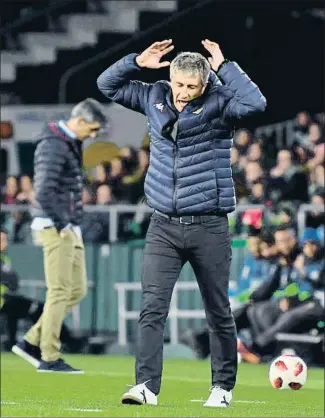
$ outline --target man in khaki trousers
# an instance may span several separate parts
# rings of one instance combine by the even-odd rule
[[[37,234],[40,241],[43,246],[45,278],[47,287],[47,293],[43,313],[36,324],[25,335],[23,341],[13,346],[12,351],[36,367],[39,372],[83,373],[83,371],[72,367],[60,358],[60,335],[63,322],[68,312],[86,296],[87,286],[84,247],[80,226],[82,218],[82,141],[88,138],[95,138],[107,122],[101,105],[93,99],[87,99],[74,107],[69,120],[50,123],[45,129],[37,145],[34,158],[34,177],[35,199],[32,212],[34,217],[31,227]]]

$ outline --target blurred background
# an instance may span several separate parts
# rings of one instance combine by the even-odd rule
[[[324,58],[324,13],[322,1],[259,2],[255,1],[177,0],[152,1],[68,0],[3,0],[1,8],[1,228],[1,262],[2,276],[16,283],[10,290],[13,295],[22,295],[31,301],[24,319],[0,314],[1,350],[9,350],[41,312],[45,289],[41,247],[31,232],[29,206],[33,199],[33,158],[36,137],[46,122],[68,118],[72,105],[90,96],[104,103],[110,123],[108,131],[94,142],[84,143],[84,219],[82,227],[86,248],[89,292],[87,297],[69,316],[62,339],[65,351],[91,353],[132,352],[140,300],[141,261],[145,235],[151,212],[144,202],[143,184],[149,160],[150,150],[146,118],[107,101],[97,89],[96,79],[103,70],[128,53],[141,51],[157,40],[172,38],[175,46],[171,59],[179,52],[188,50],[205,53],[200,41],[206,38],[219,43],[226,58],[237,62],[258,85],[267,99],[268,107],[265,113],[246,120],[237,128],[232,153],[232,166],[238,201],[237,210],[228,216],[232,235],[233,257],[230,288],[231,303],[235,308],[245,303],[245,297],[264,282],[272,279],[270,265],[285,265],[283,283],[297,283],[300,290],[293,296],[283,285],[279,297],[289,301],[295,296],[295,303],[288,303],[282,313],[311,301],[321,305],[320,315],[275,335],[270,354],[293,348],[314,362],[323,364],[324,334],[323,310],[324,304]],[[166,331],[166,342],[175,347],[181,342],[197,349],[181,336],[189,330],[200,330],[205,324],[202,303],[191,268],[186,264],[174,293],[170,317]],[[139,79],[149,82],[168,78],[168,69],[140,71]],[[293,241],[276,238],[279,227],[293,237]],[[243,330],[243,338],[250,339],[250,328]],[[307,291],[308,298],[296,297],[300,291]]]

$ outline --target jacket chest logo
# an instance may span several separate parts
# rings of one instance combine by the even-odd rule
[[[196,115],[201,113],[203,109],[203,107],[200,108],[192,112],[193,114],[197,114]]]
[[[162,112],[164,108],[164,107],[163,103],[156,103],[158,104],[154,104],[154,107]]]

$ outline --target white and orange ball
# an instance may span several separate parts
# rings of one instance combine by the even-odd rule
[[[305,384],[307,379],[307,366],[305,362],[299,357],[294,355],[281,355],[273,361],[270,366],[269,373],[269,379],[272,386],[276,389],[287,389],[298,390],[302,388]]]

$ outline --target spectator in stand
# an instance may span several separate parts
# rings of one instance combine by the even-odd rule
[[[307,165],[310,171],[314,170],[318,166],[324,164],[325,148],[324,150],[324,134],[319,124],[315,123],[310,125],[308,139],[312,144],[314,157],[308,160]]]
[[[88,187],[84,186],[83,188],[82,195],[82,200],[84,205],[86,204],[90,205],[90,204],[94,203],[92,195],[92,190]]]
[[[292,156],[289,150],[283,149],[279,151],[277,158],[277,164],[271,171],[267,182],[266,193],[266,199],[272,201],[274,205],[279,202],[287,201],[291,201],[297,204],[308,202],[308,178],[306,174],[301,171],[299,167],[293,165]]]
[[[297,132],[305,134],[308,132],[309,127],[311,120],[309,113],[305,111],[302,111],[298,113],[296,117],[296,123],[294,127],[294,131]]]
[[[137,152],[132,146],[121,147],[119,154],[123,162],[124,170],[125,170],[125,174],[128,175],[132,174],[137,167]]]
[[[324,162],[324,140],[322,130],[319,124],[314,122],[315,123],[311,123],[306,134],[303,134],[299,132],[296,132],[293,146],[294,152],[298,161],[302,164],[305,164],[311,172],[316,167]]]
[[[324,166],[322,165],[318,165],[313,172],[310,173],[310,177],[309,196],[311,197],[319,190],[324,190],[325,186],[325,173]]]
[[[140,149],[137,154],[137,163],[138,165],[135,171],[131,174],[123,177],[122,182],[125,187],[125,191],[128,197],[128,201],[132,204],[140,203],[139,202],[144,196],[144,182],[146,174],[149,164],[149,155],[147,151]]]
[[[11,218],[8,222],[8,228],[10,232],[10,239],[14,242],[24,242],[26,238],[31,236],[30,231],[30,225],[31,217],[29,211],[19,211],[17,212],[13,212]],[[35,195],[31,178],[25,174],[20,177],[18,192],[16,195],[15,202],[16,205],[28,205],[32,203]]]
[[[267,160],[268,156],[263,150],[262,143],[258,141],[254,141],[249,147],[247,153],[247,161],[250,162],[258,162],[261,166],[264,169],[267,164]]]
[[[247,245],[248,253],[245,257],[243,267],[238,283],[238,288],[237,295],[241,298],[248,294],[259,285],[261,281],[265,279],[264,274],[264,262],[262,258],[261,259],[260,248],[261,240],[259,234],[259,230],[253,230],[247,239]]]
[[[233,147],[231,150],[231,165],[233,177],[234,184],[235,186],[236,198],[238,202],[239,202],[249,194],[248,190],[246,186],[245,172],[243,168],[239,166],[239,152],[237,148]]]
[[[251,194],[248,199],[248,203],[251,204],[263,204],[265,199],[264,198],[264,184],[260,181],[259,180],[251,184]]]
[[[240,156],[246,156],[247,152],[248,149],[252,139],[252,136],[250,132],[246,129],[239,129],[236,133],[234,139],[234,145],[237,149],[239,152]]]
[[[319,211],[311,211],[313,212],[307,214],[306,219],[306,227],[308,227],[316,229],[320,227],[320,226],[324,226],[325,220],[324,216],[324,189],[319,189],[312,198],[311,203],[312,204],[322,206],[323,210]]]
[[[111,160],[110,167],[107,179],[107,183],[110,187],[114,196],[115,196],[117,200],[122,201],[126,201],[125,189],[122,183],[122,179],[125,175],[125,171],[123,161],[120,157],[116,157]]]
[[[253,185],[254,184],[262,179],[264,174],[261,166],[259,162],[253,161],[252,162],[248,162],[245,168],[245,172],[246,182],[249,189],[251,190],[251,189]]]
[[[16,202],[16,197],[18,193],[18,183],[16,177],[10,175],[7,179],[3,201],[4,204],[15,204]]]
[[[260,256],[265,260],[265,267],[264,265],[265,270],[264,274],[265,278],[270,277],[270,275],[277,262],[278,258],[278,250],[276,246],[275,237],[274,239],[274,234],[269,231],[263,230],[260,235],[260,244],[259,248],[260,252]]]
[[[107,184],[108,179],[107,172],[107,168],[105,164],[104,163],[100,163],[95,169],[95,178],[91,185],[93,194],[96,195],[97,189],[100,185],[105,184]]]
[[[279,225],[288,229],[293,229],[296,233],[297,231],[297,222],[295,208],[290,202],[283,202],[285,203],[280,203],[278,206],[278,217]]]
[[[20,177],[19,188],[20,190],[17,196],[18,201],[19,200],[24,200],[30,202],[32,202],[34,197],[34,193],[33,186],[31,178],[27,175],[24,175]]]

